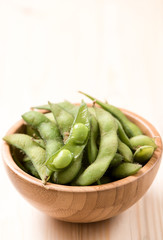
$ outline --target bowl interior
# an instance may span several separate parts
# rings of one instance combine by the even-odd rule
[[[141,117],[136,114],[124,109],[121,109],[128,118],[133,122],[138,125],[144,134],[148,136],[153,138],[156,137],[155,141],[157,145],[158,146],[153,155],[151,159],[140,169],[138,173],[132,176],[127,177],[123,179],[119,180],[109,183],[100,185],[92,186],[69,186],[51,183],[47,183],[47,184],[43,186],[42,181],[28,174],[18,167],[14,161],[11,154],[11,150],[9,146],[6,142],[3,142],[2,150],[2,154],[4,154],[4,158],[2,159],[5,159],[7,165],[17,174],[23,179],[39,186],[49,189],[53,189],[61,191],[72,192],[82,192],[80,191],[88,192],[97,191],[102,191],[106,189],[111,189],[117,187],[115,186],[120,186],[130,183],[128,182],[133,182],[145,174],[152,168],[155,166],[156,162],[160,159],[162,151],[162,145],[161,138],[158,132],[157,131],[148,121]],[[23,120],[19,120],[6,134],[10,134],[18,132],[23,132],[25,127],[24,122]]]

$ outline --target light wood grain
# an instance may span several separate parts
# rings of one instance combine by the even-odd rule
[[[140,1],[128,0],[117,0],[113,1],[103,0],[98,1],[86,0],[81,1],[75,0],[6,0],[0,0],[0,99],[1,119],[0,136],[3,137],[10,126],[19,119],[21,114],[28,110],[32,105],[43,104],[48,100],[56,102],[67,99],[73,102],[80,101],[82,97],[76,91],[82,90],[91,94],[102,100],[106,99],[113,104],[133,111],[149,120],[163,136],[163,126],[162,122],[163,116],[162,106],[163,98],[163,73],[162,69],[163,53],[163,0],[144,0]],[[98,224],[66,224],[50,218],[39,212],[25,201],[15,189],[8,178],[1,161],[0,170],[0,184],[1,188],[0,207],[0,240],[33,240],[37,239],[42,240],[65,240],[69,239],[78,240],[106,240],[163,240],[163,163],[161,163],[158,173],[151,187],[141,200],[123,213],[113,218]]]
[[[94,222],[107,219],[119,214],[131,206],[141,198],[148,189],[154,179],[159,167],[162,153],[162,144],[160,135],[154,127],[147,121],[141,117],[133,113],[126,110],[123,110],[127,117],[141,128],[142,132],[151,137],[157,136],[156,140],[157,148],[152,157],[144,167],[136,174],[112,183],[94,186],[86,186],[82,187],[78,186],[68,186],[48,183],[47,185],[43,185],[41,181],[27,174],[17,166],[12,158],[9,146],[7,143],[3,143],[2,155],[8,175],[16,188],[22,195],[22,196],[34,206],[48,215],[60,220],[68,222],[77,222],[81,223],[88,222]],[[21,131],[24,122],[21,120],[10,129],[7,134],[10,134]]]

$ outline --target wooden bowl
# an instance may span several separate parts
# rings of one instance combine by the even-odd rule
[[[69,222],[78,222],[82,223],[99,221],[110,218],[122,212],[130,207],[142,197],[151,185],[155,177],[159,167],[161,159],[162,147],[161,137],[155,128],[147,121],[141,117],[129,111],[122,109],[122,110],[129,119],[140,127],[143,133],[151,137],[157,136],[156,140],[157,148],[152,157],[144,167],[136,174],[114,182],[106,184],[94,186],[87,186],[83,187],[77,186],[68,186],[50,183],[44,186],[40,180],[26,173],[17,166],[12,157],[9,145],[5,142],[3,142],[2,153],[3,160],[9,177],[16,188],[26,200],[39,210],[52,217],[57,219]],[[22,128],[23,124],[23,120],[19,120],[7,133],[8,134],[19,132]]]

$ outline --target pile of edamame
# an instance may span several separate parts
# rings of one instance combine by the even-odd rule
[[[33,110],[25,113],[21,116],[25,122],[26,130],[22,133],[17,133],[5,136],[3,139],[11,145],[11,149],[14,160],[19,167],[26,172],[31,175],[42,180],[43,183],[50,182],[57,184],[63,184],[73,186],[83,186],[104,184],[135,174],[152,156],[156,147],[155,140],[143,134],[140,129],[125,116],[121,110],[112,105],[102,102],[95,98],[84,93],[80,92],[93,101],[92,107],[88,107],[84,101],[78,106],[66,101],[55,104],[49,102],[45,105],[35,107],[32,109],[41,109],[48,110],[48,114]],[[95,101],[101,108],[95,106]]]

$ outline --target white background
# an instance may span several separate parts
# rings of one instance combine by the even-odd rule
[[[53,102],[61,101],[65,99],[78,103],[83,97],[77,91],[82,90],[103,100],[107,99],[111,104],[131,110],[149,120],[159,131],[163,136],[163,113],[162,109],[163,97],[163,0],[157,0],[80,0],[39,0],[28,1],[22,0],[0,0],[0,100],[1,118],[0,137],[4,136],[9,127],[18,120],[24,112],[34,105],[43,104],[49,100]],[[1,163],[0,168],[0,184],[1,188],[0,201],[0,239],[4,240],[13,239],[22,240],[34,239],[38,240],[49,239],[109,239],[113,240],[126,239],[161,240],[163,236],[163,192],[162,188],[163,178],[162,164],[155,181],[145,197],[126,212],[104,224],[95,225],[80,225],[61,223],[45,216],[34,209],[16,192],[9,180]],[[97,226],[99,230],[95,233]],[[62,230],[66,233],[61,234]]]

